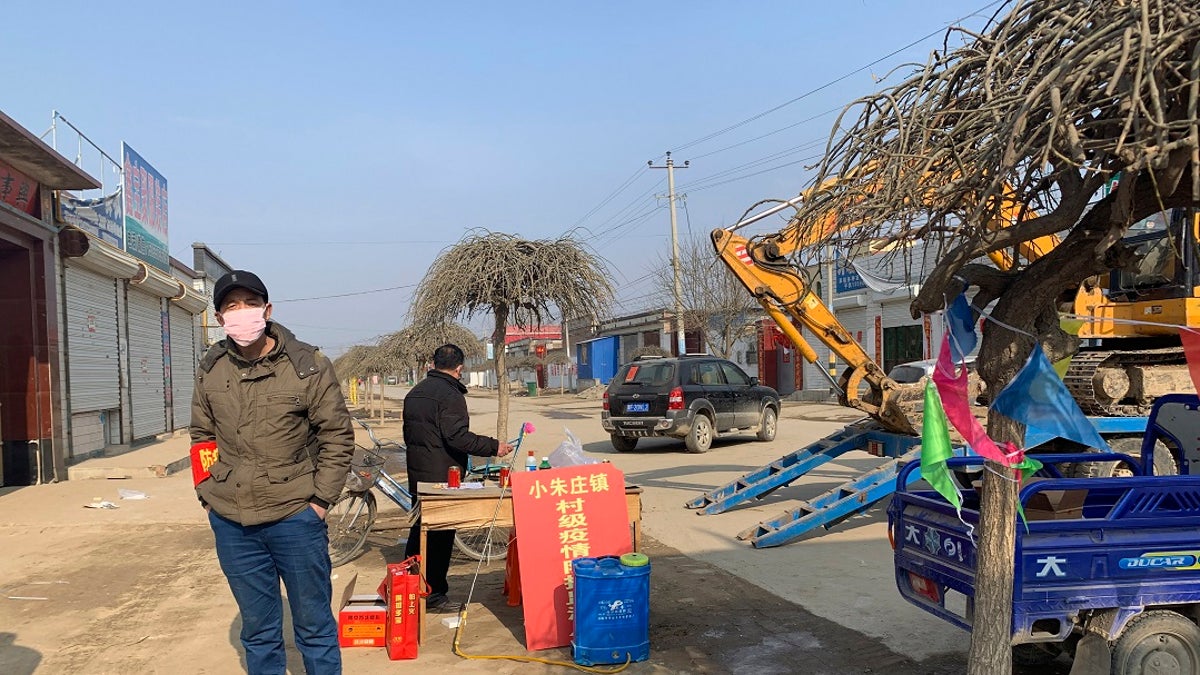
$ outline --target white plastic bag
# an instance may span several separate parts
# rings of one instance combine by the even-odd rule
[[[600,463],[600,460],[587,456],[582,449],[582,445],[576,436],[568,429],[564,428],[567,437],[548,457],[551,467],[562,467]]]

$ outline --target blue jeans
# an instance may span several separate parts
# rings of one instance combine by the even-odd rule
[[[240,611],[242,624],[240,639],[245,650],[247,670],[250,675],[283,675],[286,670],[286,656],[284,648],[281,579],[287,592],[297,646],[308,675],[338,675],[342,672],[336,622],[331,609],[332,589],[326,525],[310,506],[282,521],[252,526],[243,526],[209,511],[209,518],[215,537],[217,556]]]

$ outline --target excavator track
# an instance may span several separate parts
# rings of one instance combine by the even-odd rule
[[[1131,403],[1115,400],[1096,387],[1096,376],[1101,367],[1122,370],[1128,367],[1141,365],[1150,366],[1185,362],[1183,351],[1179,346],[1155,349],[1123,351],[1105,350],[1088,350],[1077,353],[1072,359],[1064,379],[1064,383],[1085,414],[1107,416],[1143,416],[1149,414],[1150,404]]]

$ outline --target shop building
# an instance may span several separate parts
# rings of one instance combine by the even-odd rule
[[[101,184],[0,111],[0,318],[0,485],[23,485],[65,478],[67,421],[62,412],[64,401],[63,330],[58,258],[58,227],[54,220],[53,195],[56,190],[99,188]]]

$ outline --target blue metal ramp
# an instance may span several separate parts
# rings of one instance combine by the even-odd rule
[[[748,540],[756,548],[772,547],[784,544],[820,526],[828,529],[839,522],[868,509],[877,502],[892,495],[896,489],[896,477],[901,468],[910,461],[918,460],[920,452],[919,439],[915,437],[899,437],[910,439],[907,453],[857,477],[769,520],[764,521],[736,535],[739,540]],[[908,482],[921,479],[918,467],[908,474]]]
[[[852,424],[802,449],[784,456],[721,487],[697,497],[686,504],[686,508],[697,509],[698,515],[708,515],[720,513],[752,499],[761,499],[776,490],[789,484],[817,467],[851,451],[862,450],[878,456],[898,457],[908,452],[920,439],[887,431],[874,421],[864,420]]]

